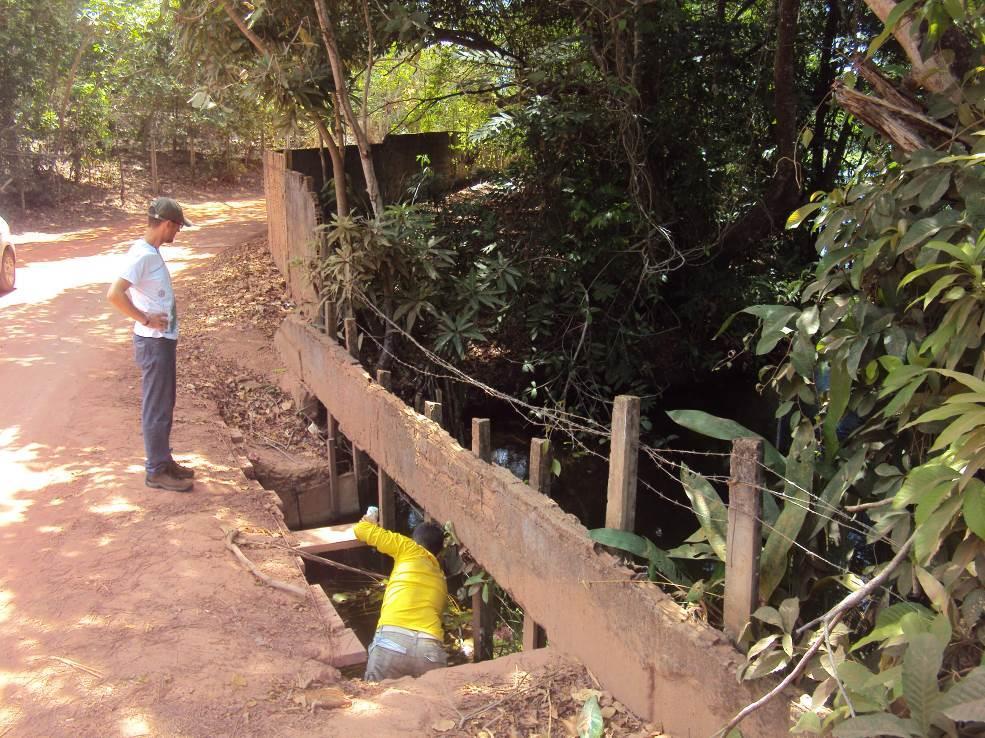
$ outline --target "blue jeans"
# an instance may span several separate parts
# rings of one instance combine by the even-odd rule
[[[406,676],[418,677],[430,670],[447,666],[447,655],[441,642],[432,636],[418,632],[392,626],[380,626],[368,650],[368,658],[365,675],[365,681],[378,681]]]
[[[142,374],[142,392],[141,421],[146,460],[145,467],[148,474],[154,474],[163,471],[172,460],[170,438],[176,394],[176,341],[171,339],[145,337],[134,334],[135,361]]]

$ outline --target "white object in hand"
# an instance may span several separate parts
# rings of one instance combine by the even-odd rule
[[[370,518],[374,520],[378,520],[379,516],[379,508],[376,506],[368,506],[365,517]]]

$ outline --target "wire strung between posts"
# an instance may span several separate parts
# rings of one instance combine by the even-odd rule
[[[761,517],[757,516],[757,520],[768,530],[773,532],[781,538],[800,550],[810,557],[823,563],[836,571],[846,575],[857,576],[857,574],[846,567],[830,560],[805,546],[789,536]],[[644,480],[639,480],[642,485],[664,501],[689,511],[701,520],[727,525],[729,520],[709,515],[699,515],[692,507],[670,497]],[[903,598],[884,586],[881,589],[888,595],[901,601]],[[662,466],[657,467],[673,479],[679,481]],[[665,466],[673,466],[673,462],[666,462]],[[772,493],[776,492],[765,488],[759,488]]]
[[[505,401],[515,408],[522,408],[536,417],[551,417],[559,426],[565,424],[587,434],[608,437],[609,429],[596,421],[570,412],[535,406],[496,389],[472,377],[424,347],[420,342],[388,317],[359,290],[354,288],[355,292],[366,306],[379,317],[413,344],[428,359],[453,375],[457,380],[476,387],[491,397]]]
[[[552,421],[539,424],[548,429],[553,428],[565,433],[582,451],[608,462],[608,458],[590,448],[578,437],[578,433],[608,438],[610,429],[589,418],[561,410],[538,407],[496,389],[467,374],[425,347],[413,336],[392,320],[359,289],[354,287],[354,292],[371,311],[409,341],[432,363],[445,369],[450,374],[440,375],[413,366],[394,357],[399,363],[418,373],[462,382],[477,388],[489,396],[504,401],[519,412]],[[640,450],[655,462],[656,467],[677,483],[681,481],[667,469],[684,469],[685,465],[664,458],[667,453],[688,454],[722,458],[731,456],[725,452],[708,452],[677,449],[655,448],[640,444]],[[833,562],[788,536],[760,516],[759,523],[809,556],[844,574],[855,575],[851,570]],[[638,480],[642,485],[664,501],[686,510],[702,519],[727,525],[727,519],[699,516],[692,506],[671,498],[644,480]],[[845,515],[839,510],[793,481],[788,479],[757,461],[780,479],[805,493],[834,512]],[[802,501],[764,487],[759,488],[803,507]],[[363,334],[369,336],[382,350],[382,344],[363,326]],[[811,510],[822,518],[834,522],[839,522],[817,510]],[[850,523],[866,527],[877,533],[874,528],[848,518]],[[886,588],[881,588],[891,596],[899,597]],[[724,477],[716,477],[724,482],[729,480]]]
[[[547,429],[555,428],[569,436],[575,444],[584,450],[608,462],[607,458],[590,449],[577,437],[578,433],[603,437],[610,436],[610,429],[592,419],[564,411],[536,406],[493,388],[459,369],[425,347],[415,338],[387,316],[360,291],[356,288],[357,295],[374,313],[409,341],[431,362],[447,370],[450,374],[441,374],[414,366],[391,354],[392,358],[403,366],[420,375],[457,381],[473,386],[490,396],[504,401],[520,413],[525,420],[530,420],[529,416],[553,419],[553,423],[536,423]],[[673,464],[662,458],[662,453],[672,453],[723,458],[729,458],[730,452],[715,452],[680,449],[654,448],[640,443],[640,450],[647,452],[655,462]],[[361,325],[362,332],[379,348],[383,350],[383,345],[366,327]],[[604,401],[610,405],[612,401]]]
[[[832,516],[822,514],[820,510],[808,508],[820,517],[867,536],[873,536],[875,540],[886,542],[895,552],[899,547],[875,527],[867,524],[850,515],[840,508],[832,504],[805,488],[795,481],[787,478],[757,461],[764,468],[786,484],[803,493],[819,507],[831,512]],[[758,488],[770,492],[775,496],[792,501],[796,504],[803,506],[801,501],[783,493],[763,487]],[[833,516],[839,516],[837,520]]]
[[[882,542],[889,546],[895,554],[899,547],[890,539],[874,527],[852,518],[842,513],[838,517],[827,515],[801,500],[790,495],[761,486],[754,486],[754,488],[771,494],[775,497],[782,499],[795,506],[804,509],[820,518],[862,535],[866,536],[866,538],[873,537],[873,542]],[[835,508],[832,508],[837,515],[841,512]]]

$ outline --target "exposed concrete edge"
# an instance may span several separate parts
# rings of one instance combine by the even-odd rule
[[[367,651],[353,631],[345,625],[325,591],[318,585],[307,585],[316,606],[329,629],[332,654],[329,664],[337,668],[342,668],[366,663],[368,659]]]
[[[310,602],[324,628],[332,655],[328,663],[337,668],[364,664],[367,660],[367,651],[354,632],[346,626],[322,586],[309,584],[305,581],[309,592]],[[226,425],[234,455],[246,480],[247,489],[266,501],[265,508],[273,518],[276,526],[283,539],[297,546],[298,542],[286,524],[283,509],[285,504],[276,491],[265,488],[255,477],[252,464],[247,460],[243,446],[245,439],[240,429]],[[293,553],[291,557],[298,567],[300,575],[304,578],[306,571],[306,561],[301,557]],[[242,460],[246,460],[249,471],[243,468]]]
[[[551,644],[581,659],[618,699],[646,719],[662,722],[670,733],[708,737],[772,685],[736,683],[735,672],[742,657],[718,631],[689,619],[682,609],[653,585],[632,580],[630,571],[609,554],[597,551],[580,522],[502,468],[482,462],[434,423],[425,419],[377,384],[343,348],[294,316],[284,321],[274,341],[288,368],[324,403],[348,437],[371,456],[406,491],[440,521],[451,521],[460,540],[503,587],[546,629]],[[781,698],[762,708],[742,724],[743,736],[786,736],[789,725],[789,701]]]

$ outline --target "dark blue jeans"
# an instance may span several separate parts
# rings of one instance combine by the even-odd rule
[[[148,475],[162,471],[172,459],[170,440],[176,394],[176,340],[162,338],[153,338],[134,335],[135,360],[142,373],[142,405],[141,420],[146,459],[145,465]]]

